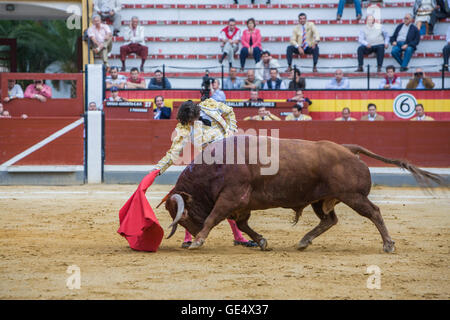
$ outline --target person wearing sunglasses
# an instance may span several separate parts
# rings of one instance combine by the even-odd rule
[[[407,83],[406,89],[433,89],[435,85],[431,78],[429,78],[425,77],[425,73],[424,73],[422,68],[416,68],[413,78],[409,80],[408,85]]]

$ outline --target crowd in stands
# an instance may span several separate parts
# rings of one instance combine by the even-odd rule
[[[269,51],[263,49],[262,34],[254,18],[249,18],[246,22],[246,29],[242,30],[236,26],[236,19],[230,18],[227,25],[219,31],[220,50],[219,64],[228,61],[229,75],[223,82],[223,89],[232,89],[293,90],[306,88],[306,81],[301,76],[300,70],[292,68],[293,56],[298,55],[301,60],[305,54],[312,55],[313,64],[312,71],[317,73],[320,37],[319,30],[313,22],[308,21],[306,13],[299,13],[298,23],[293,29],[290,42],[286,49],[287,70],[290,74],[290,79],[284,80],[280,78],[279,73],[281,66],[278,60],[272,57]],[[404,14],[404,21],[396,27],[392,35],[388,34],[378,18],[369,9],[365,25],[359,30],[357,56],[358,67],[355,72],[363,72],[364,57],[372,53],[376,53],[377,72],[382,72],[385,51],[392,45],[391,55],[399,65],[401,73],[407,71],[410,61],[420,42],[420,29],[423,23],[428,27],[427,34],[433,34],[434,26],[439,19],[450,17],[450,0],[416,0],[412,12]],[[95,0],[91,26],[87,30],[87,35],[91,42],[91,47],[94,53],[109,68],[108,58],[111,52],[113,35],[122,34],[126,43],[120,47],[121,72],[126,72],[126,59],[129,54],[134,53],[141,58],[141,64],[138,71],[142,72],[150,49],[146,46],[144,28],[136,16],[132,17],[129,26],[121,30],[120,0]],[[134,77],[130,77],[125,83],[121,77],[111,74],[118,68],[110,68],[111,76],[121,82],[114,85],[121,89],[171,89],[171,84],[159,69],[146,88],[142,82],[136,83]],[[334,78],[329,80],[326,89],[351,89],[349,80],[342,76],[342,70],[337,70]],[[240,72],[244,71],[247,58],[252,57],[255,61],[254,74],[247,69],[247,79],[239,79],[236,75],[237,71],[234,57],[239,52]],[[443,48],[444,62],[444,70],[448,71],[448,59],[450,51],[450,26],[447,31],[447,45]],[[357,21],[362,19],[361,0],[354,0]],[[341,19],[346,0],[339,0],[336,20]],[[394,84],[385,83],[380,89],[402,88]],[[108,26],[108,20],[114,27]],[[137,72],[135,67],[131,73]],[[425,89],[431,87],[424,84]],[[114,84],[110,84],[108,89]]]

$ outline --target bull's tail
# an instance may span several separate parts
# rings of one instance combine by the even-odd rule
[[[411,173],[420,186],[426,188],[432,186],[433,182],[441,186],[448,187],[448,183],[446,183],[445,179],[441,176],[419,168],[411,164],[406,161],[395,159],[389,159],[374,153],[358,145],[350,144],[344,144],[342,145],[351,151],[354,155],[363,154],[374,159],[381,161],[385,163],[392,164],[408,171]]]

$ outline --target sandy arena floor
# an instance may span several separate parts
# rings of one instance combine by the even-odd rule
[[[136,252],[130,249],[126,240],[117,234],[119,209],[136,189],[136,185],[88,185],[64,187],[0,187],[0,299],[450,299],[450,293],[450,194],[438,189],[433,196],[413,188],[373,188],[371,198],[380,208],[391,236],[396,243],[396,254],[383,253],[380,235],[372,223],[342,204],[337,206],[338,224],[318,238],[304,252],[296,251],[295,244],[319,222],[311,208],[307,208],[296,227],[289,224],[294,214],[290,210],[280,209],[253,212],[250,224],[267,239],[272,251],[268,252],[233,245],[233,239],[228,223],[223,222],[212,231],[204,246],[200,250],[190,251],[179,248],[184,236],[183,227],[169,240],[164,239],[157,253]],[[70,290],[66,284],[68,267],[74,265],[80,268],[81,288]],[[381,271],[381,289],[367,289],[367,281],[370,276],[366,267],[377,265]],[[153,208],[171,187],[167,186],[152,186],[147,194]],[[161,208],[155,211],[163,227],[167,228],[171,220],[165,209]]]

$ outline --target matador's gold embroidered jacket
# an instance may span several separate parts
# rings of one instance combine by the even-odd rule
[[[204,148],[210,143],[227,137],[237,130],[235,115],[232,107],[230,107],[223,103],[218,102],[212,99],[208,99],[200,103],[202,113],[209,117],[211,120],[211,126],[204,125],[201,121],[195,121],[194,126],[178,123],[175,129],[176,135],[169,150],[163,158],[158,163],[155,168],[160,170],[160,174],[164,173],[179,157],[186,143],[193,142],[194,146]]]

